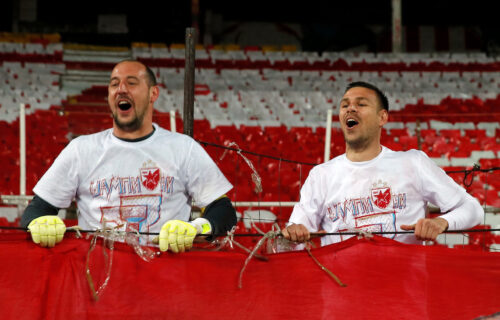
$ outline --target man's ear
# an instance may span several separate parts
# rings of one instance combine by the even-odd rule
[[[382,128],[388,121],[388,116],[389,118],[388,111],[385,109],[383,109],[379,111],[379,124]]]
[[[157,85],[150,87],[150,103],[153,103],[158,99],[159,95],[159,89]]]

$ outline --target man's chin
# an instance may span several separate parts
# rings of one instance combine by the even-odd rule
[[[115,116],[114,118],[114,122],[116,126],[117,127],[121,130],[127,132],[132,132],[138,130],[141,126],[141,120],[140,122],[138,118],[135,118],[129,121],[124,121]]]
[[[346,144],[348,145],[350,149],[357,150],[361,150],[367,147],[368,143],[368,141],[367,139],[359,138],[353,138],[349,139],[348,137],[345,137]]]

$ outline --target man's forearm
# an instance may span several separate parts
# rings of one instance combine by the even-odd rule
[[[476,199],[464,199],[460,204],[450,210],[449,213],[439,216],[448,221],[448,230],[455,230],[471,228],[479,224],[483,221],[484,215],[484,211]]]
[[[57,215],[59,210],[60,209],[55,207],[36,195],[35,196],[26,208],[21,218],[21,227],[26,228],[31,221],[36,218],[46,215]]]
[[[223,197],[213,202],[208,206],[206,207],[203,218],[207,219],[210,223],[212,227],[212,234],[224,234],[231,230],[231,229],[237,222],[235,210],[231,202],[228,197]]]

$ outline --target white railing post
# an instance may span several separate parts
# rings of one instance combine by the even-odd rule
[[[171,110],[170,113],[170,124],[171,132],[176,132],[176,122],[175,120],[176,112],[175,110]]]
[[[330,156],[331,133],[332,119],[332,111],[330,108],[327,112],[326,130],[325,134],[325,138],[324,157],[324,162],[326,162],[329,160]]]
[[[25,113],[25,104],[21,102],[20,107],[20,116],[19,120],[20,136],[20,191],[19,189],[20,195],[26,195],[26,136]]]

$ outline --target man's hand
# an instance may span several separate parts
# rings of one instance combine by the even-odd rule
[[[58,243],[62,241],[66,229],[65,225],[61,219],[57,216],[51,215],[42,216],[32,220],[28,226],[30,232],[34,243],[39,244],[43,247],[54,247]]]
[[[211,234],[212,229],[209,220],[202,218],[198,218],[189,223],[179,220],[169,220],[162,226],[159,237],[159,243],[160,251],[166,251],[170,248],[171,251],[175,253],[184,252],[190,250],[192,247],[194,239],[197,234]]]
[[[301,224],[293,224],[281,230],[283,237],[286,239],[297,242],[304,242],[310,239],[310,234],[309,230],[303,225]]]
[[[438,235],[447,230],[448,224],[447,220],[438,217],[433,219],[423,218],[417,221],[417,223],[412,225],[401,225],[401,229],[409,231],[410,230],[414,230],[415,237],[419,240],[431,240],[435,241]]]

